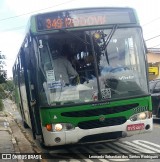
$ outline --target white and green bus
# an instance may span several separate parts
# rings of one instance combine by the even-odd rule
[[[16,96],[16,102],[19,108],[25,128],[29,126],[32,130],[34,138],[40,137],[45,146],[51,146],[100,141],[116,139],[143,133],[151,132],[153,127],[152,118],[152,107],[148,84],[146,50],[141,27],[135,10],[131,8],[86,8],[65,10],[39,14],[31,16],[26,35],[18,54],[13,69],[13,76],[15,84]],[[68,84],[64,79],[65,71],[60,72],[61,66],[66,64],[62,62],[56,62],[57,58],[62,57],[64,50],[64,45],[68,47],[67,52],[67,58],[77,75],[75,76],[70,75]],[[52,57],[53,49],[57,52]],[[55,66],[58,65],[58,71]]]

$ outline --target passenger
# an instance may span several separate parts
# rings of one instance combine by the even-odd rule
[[[64,85],[69,85],[70,83],[70,78],[74,78],[79,75],[78,74],[70,62],[70,61],[67,60],[67,55],[69,55],[69,51],[70,52],[68,46],[66,44],[62,46],[62,50],[60,53],[60,48],[57,47],[59,46],[55,46],[55,48],[53,48],[51,54],[52,52],[53,66],[56,80],[61,80],[66,84]]]

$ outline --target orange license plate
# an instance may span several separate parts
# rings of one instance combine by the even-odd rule
[[[144,123],[138,123],[140,124],[135,124],[127,125],[127,131],[131,131],[142,130],[144,129]]]

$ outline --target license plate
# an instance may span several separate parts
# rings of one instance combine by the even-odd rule
[[[140,130],[144,129],[144,123],[138,123],[140,124],[135,124],[127,125],[127,131],[133,131]]]

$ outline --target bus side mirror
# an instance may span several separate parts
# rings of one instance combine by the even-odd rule
[[[144,41],[145,53],[148,54],[148,49],[145,41]]]

